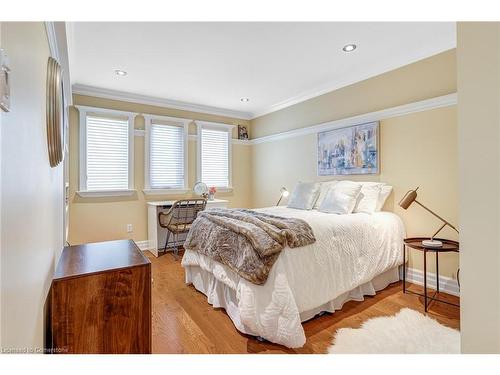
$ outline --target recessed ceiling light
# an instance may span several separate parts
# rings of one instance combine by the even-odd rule
[[[350,52],[354,51],[357,47],[355,44],[349,44],[345,45],[342,49],[344,52]]]
[[[116,71],[115,69],[115,74],[119,76],[126,76],[127,74],[127,72],[122,70],[117,69]]]
[[[242,98],[239,100],[242,102],[248,102],[251,100],[248,98],[244,98],[246,97]]]

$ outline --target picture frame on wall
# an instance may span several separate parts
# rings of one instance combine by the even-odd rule
[[[342,175],[355,175],[378,174],[380,170],[379,145],[379,122],[377,121],[346,127],[326,131],[318,133],[318,141],[317,146],[318,154],[317,171],[319,176]]]

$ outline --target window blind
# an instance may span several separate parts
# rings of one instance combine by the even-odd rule
[[[201,128],[201,180],[210,187],[211,186],[222,187],[229,187],[229,140],[228,131],[224,130],[217,130],[205,128]]]
[[[184,149],[185,145],[184,138],[184,128],[179,126],[156,124],[152,123],[150,129],[150,146],[149,167],[150,189],[158,188],[162,189],[175,188],[184,188],[185,175],[184,160]]]
[[[94,116],[86,116],[86,161],[87,165],[86,186],[88,191],[119,190],[129,189],[129,124],[128,120],[115,118],[110,118]]]

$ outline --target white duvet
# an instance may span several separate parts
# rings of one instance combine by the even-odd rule
[[[316,242],[310,245],[293,249],[286,247],[282,252],[273,267],[265,284],[256,285],[242,278],[225,266],[193,251],[186,251],[181,263],[186,269],[186,282],[192,283],[209,297],[209,302],[215,305],[211,300],[213,293],[225,294],[220,287],[220,283],[231,290],[234,301],[230,305],[219,303],[225,307],[237,328],[244,333],[260,336],[270,341],[294,348],[303,346],[306,340],[300,317],[301,313],[315,309],[369,281],[386,271],[399,266],[402,262],[402,243],[405,233],[403,224],[399,217],[389,212],[381,212],[370,214],[359,213],[346,215],[327,214],[314,210],[308,211],[276,206],[259,210],[280,216],[300,218],[308,222],[315,234]],[[195,271],[200,268],[217,280],[218,287],[212,286],[213,291],[201,290],[199,275]],[[216,299],[225,298],[219,295]],[[194,275],[198,275],[197,283]]]

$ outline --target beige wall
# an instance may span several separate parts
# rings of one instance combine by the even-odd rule
[[[252,139],[289,130],[295,129],[375,111],[430,98],[456,92],[456,50],[451,50],[389,72],[320,96],[258,118],[251,121],[252,131]]]
[[[396,204],[408,189],[420,186],[419,199],[453,223],[458,223],[457,140],[456,107],[449,107],[383,120],[380,125],[381,174],[374,176],[354,176],[349,179],[383,181],[395,187],[385,207],[401,216],[405,223],[408,236],[428,235],[439,227],[439,222],[416,205],[404,212]],[[251,121],[252,135],[262,135],[294,129],[300,123],[301,127],[369,112],[455,92],[455,51],[450,51],[391,72],[259,118]],[[260,207],[275,204],[281,185],[292,189],[297,181],[311,181],[326,180],[335,178],[317,177],[316,166],[317,161],[316,134],[258,144],[252,147],[253,206]],[[441,258],[440,275],[455,278],[458,265],[458,255],[448,254]],[[409,266],[421,269],[421,254],[412,253]],[[442,235],[457,239],[453,231],[445,230]],[[434,271],[432,263],[429,271]]]
[[[46,68],[49,54],[48,41],[43,23],[3,22],[1,26],[1,44],[9,56],[12,70],[11,83],[11,112],[2,114],[1,164],[1,225],[1,306],[2,348],[41,348],[43,343],[43,307],[54,269],[54,265],[63,245],[63,183],[62,166],[50,168],[48,159],[45,118]]]
[[[461,265],[461,335],[462,353],[500,353],[500,171],[500,23],[459,23],[457,30],[458,111],[458,125],[460,180]]]
[[[130,197],[96,198],[83,198],[77,195],[79,172],[78,166],[79,150],[79,114],[77,108],[72,108],[70,112],[70,208],[69,243],[74,244],[124,238],[131,238],[137,241],[147,240],[147,208],[146,201],[169,200],[192,196],[191,194],[181,195],[145,196],[142,191],[144,187],[144,136],[135,136],[134,168],[135,188],[138,192]],[[249,128],[249,121],[244,120],[145,105],[123,102],[79,95],[74,95],[74,104],[128,111],[145,114],[151,114],[178,117],[199,120],[245,125]],[[232,144],[232,179],[233,191],[226,193],[217,193],[218,198],[230,200],[230,207],[249,207],[251,203],[250,158],[251,151],[249,146],[237,144]],[[196,180],[196,141],[189,141],[188,157],[189,171],[189,188],[193,187]],[[135,122],[135,129],[144,129],[144,120],[143,116],[137,116]],[[126,228],[127,224],[133,224],[133,233],[127,233]],[[190,124],[190,134],[195,134],[195,124]],[[237,138],[236,128],[233,133],[233,137]]]

